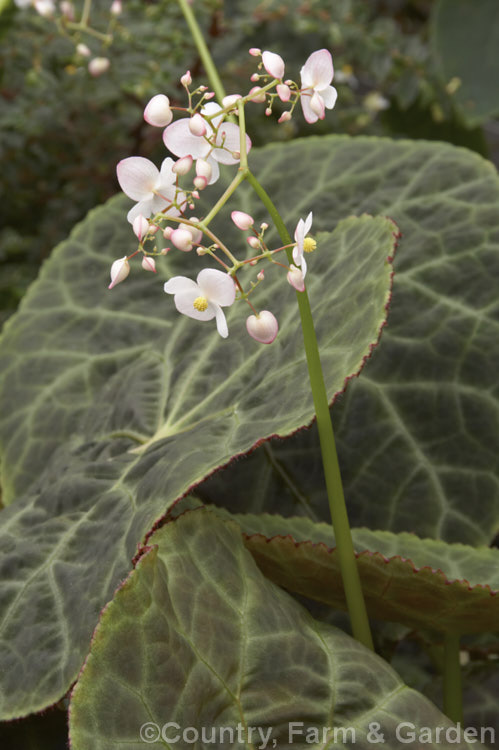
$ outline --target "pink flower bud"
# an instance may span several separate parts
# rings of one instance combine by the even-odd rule
[[[244,212],[235,210],[231,214],[231,218],[235,225],[240,229],[244,231],[249,229],[254,223],[254,220],[252,216]]]
[[[250,76],[250,80],[253,82],[257,82],[260,78],[260,76],[258,73],[254,73]]]
[[[173,231],[170,238],[173,244],[180,250],[184,252],[192,251],[192,234],[186,229],[188,228],[180,227]]]
[[[262,91],[262,89],[259,85],[250,89],[248,96],[250,97],[250,101],[257,103],[261,103],[266,101],[266,93]]]
[[[164,127],[170,124],[173,118],[173,114],[170,108],[169,98],[161,93],[151,98],[151,99],[143,111],[144,120],[154,127]]]
[[[261,49],[254,47],[253,47],[249,49],[249,54],[252,56],[257,57],[261,55]]]
[[[276,91],[281,101],[285,102],[289,101],[291,95],[291,91],[290,87],[285,84],[278,84],[276,87]]]
[[[298,268],[295,265],[291,264],[290,269],[287,275],[287,280],[289,284],[299,292],[304,292],[305,288],[304,280],[302,271]]]
[[[143,256],[142,263],[142,267],[144,270],[156,273],[155,259],[152,257],[147,256]]]
[[[196,160],[196,175],[199,177],[204,177],[208,183],[212,176],[212,168],[210,164],[205,160],[200,158]]]
[[[215,97],[215,93],[213,92],[209,92],[205,94],[205,100],[210,100],[214,98]]]
[[[268,223],[264,222],[263,221],[260,225],[260,229],[263,231],[265,231],[267,230],[269,226]]]
[[[130,266],[126,256],[118,260],[114,261],[111,267],[110,273],[111,277],[111,282],[107,289],[111,289],[121,282],[126,279],[129,274],[130,270]]]
[[[281,123],[289,121],[292,119],[291,113],[288,111],[286,111],[282,113],[278,120],[278,123]]]
[[[75,21],[75,12],[74,8],[73,3],[68,0],[62,0],[59,5],[60,10],[64,18],[68,19],[70,21]]]
[[[266,116],[270,116],[272,113],[272,109],[269,107],[268,106],[265,110],[265,114]]]
[[[187,87],[192,83],[192,79],[189,69],[180,79],[182,86]]]
[[[90,57],[91,55],[91,51],[87,45],[83,43],[79,43],[76,47],[76,52],[83,57]]]
[[[88,70],[91,76],[96,77],[100,76],[108,70],[110,66],[110,59],[103,57],[95,57],[89,62],[88,66]]]
[[[246,239],[248,243],[252,249],[258,249],[260,246],[260,242],[258,238],[254,236],[251,236]]]
[[[189,129],[192,134],[196,136],[203,136],[206,134],[207,130],[205,121],[201,114],[197,113],[190,118],[189,123]]]
[[[193,163],[193,159],[191,155],[186,155],[177,160],[172,167],[172,171],[176,174],[181,176],[187,174],[190,170]]]
[[[257,278],[259,281],[263,281],[264,279],[264,270],[263,269],[257,274]]]
[[[262,57],[262,61],[265,69],[268,74],[274,78],[282,79],[284,75],[285,65],[283,60],[278,54],[268,51],[264,51]]]
[[[249,335],[258,342],[266,344],[272,343],[276,338],[278,330],[278,323],[274,315],[269,311],[262,311],[257,316],[251,315],[247,318],[246,327]]]
[[[208,183],[207,179],[201,176],[197,176],[193,179],[193,183],[197,191],[205,189]]]
[[[161,228],[157,225],[151,224],[149,228],[149,231],[151,235],[155,235],[159,230]]]
[[[195,208],[195,204],[194,203],[190,203],[189,205],[189,209],[192,210],[196,209]]]
[[[160,252],[161,255],[167,255],[168,252],[170,252],[171,248],[162,248]]]
[[[163,237],[168,240],[170,239],[173,231],[174,231],[172,227],[170,226],[166,226],[163,232]]]
[[[224,97],[222,100],[222,106],[225,108],[231,106],[237,102],[237,100],[241,99],[243,97],[239,94],[232,94],[234,95],[229,95]]]
[[[110,8],[110,13],[115,16],[121,15],[122,11],[122,4],[121,0],[113,0],[113,1]]]
[[[132,226],[133,230],[140,242],[148,232],[149,228],[149,224],[146,218],[140,213],[134,220]]]

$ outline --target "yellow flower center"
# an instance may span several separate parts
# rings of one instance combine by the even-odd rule
[[[317,245],[316,241],[312,238],[307,236],[304,240],[303,244],[303,248],[306,253],[308,253],[312,252],[316,249]]]
[[[199,296],[194,300],[193,305],[194,308],[199,311],[202,312],[206,310],[208,306],[208,301],[205,297],[201,296]]]

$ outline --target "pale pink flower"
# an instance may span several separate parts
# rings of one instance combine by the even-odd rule
[[[295,264],[300,267],[304,279],[306,273],[307,267],[304,255],[304,241],[306,236],[310,230],[312,225],[312,220],[313,216],[311,211],[304,222],[303,218],[299,220],[295,230],[294,236],[296,244],[293,250],[293,259]]]
[[[247,318],[246,325],[248,333],[252,338],[260,343],[269,344],[275,340],[278,332],[278,323],[274,315],[269,311],[264,310],[256,315],[251,315]]]
[[[262,58],[263,65],[267,73],[274,78],[281,80],[283,78],[285,69],[285,64],[282,58],[278,54],[267,51],[263,51]]]
[[[111,283],[109,284],[108,289],[111,289],[121,282],[126,279],[130,272],[130,266],[126,256],[113,262],[110,272],[111,279]]]
[[[150,272],[156,273],[155,259],[153,257],[147,256],[143,256],[142,262],[141,264],[143,269]]]
[[[165,95],[159,94],[150,99],[143,112],[144,120],[154,127],[164,127],[170,124],[173,118],[173,114],[170,108],[169,98]]]
[[[333,109],[338,94],[335,88],[330,85],[334,75],[333,61],[330,52],[324,48],[311,54],[300,71],[302,88],[301,93],[301,104],[305,119],[309,123],[314,123],[319,119],[325,119],[325,109]]]
[[[234,223],[239,229],[244,231],[249,229],[254,223],[254,220],[252,216],[244,212],[240,211],[232,211],[231,218]]]
[[[163,139],[166,146],[171,152],[180,157],[190,155],[195,159],[203,159],[209,163],[212,169],[212,174],[208,184],[213,184],[219,177],[219,163],[230,165],[238,163],[239,159],[234,156],[235,152],[239,151],[240,145],[240,128],[235,124],[223,121],[223,115],[212,119],[212,124],[206,123],[207,131],[205,137],[193,135],[189,128],[190,118],[183,118],[174,122],[167,127],[163,134]],[[222,109],[216,102],[209,102],[201,111],[201,115],[214,115]],[[246,135],[246,145],[248,152],[251,147],[251,139]],[[215,137],[215,131],[218,127],[218,130]]]
[[[164,160],[159,171],[151,161],[143,157],[128,157],[118,163],[117,170],[117,177],[121,188],[126,195],[137,202],[126,217],[131,224],[137,216],[141,214],[146,218],[164,209],[172,203],[176,195],[176,175],[172,172],[173,161],[169,156]],[[178,216],[180,212],[172,206],[168,213],[173,216]],[[177,197],[181,201],[185,196],[180,192]]]
[[[303,271],[299,268],[298,268],[293,264],[291,264],[290,269],[287,275],[287,280],[290,285],[298,291],[303,292],[305,288]]]
[[[174,277],[164,284],[164,292],[174,295],[174,302],[177,310],[181,313],[197,320],[205,321],[216,318],[217,330],[224,339],[229,335],[225,315],[222,308],[233,304],[235,297],[235,285],[233,279],[226,273],[213,269],[204,269],[198,274],[196,282],[186,277],[180,276]]]

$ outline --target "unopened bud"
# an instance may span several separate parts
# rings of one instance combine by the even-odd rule
[[[193,163],[193,159],[191,155],[186,155],[177,160],[172,167],[172,171],[176,174],[181,176],[187,174],[190,170]]]
[[[257,237],[253,236],[251,236],[247,238],[248,245],[249,244],[252,249],[258,249],[260,246],[260,241]]]
[[[140,242],[148,232],[149,228],[149,223],[145,217],[140,213],[134,220],[132,226],[133,230]]]
[[[278,323],[274,315],[269,311],[263,311],[256,315],[251,315],[247,318],[246,327],[249,335],[258,342],[266,344],[272,343],[276,338],[278,331]]]
[[[200,158],[196,160],[196,175],[199,177],[203,177],[209,182],[212,176],[212,168],[209,162]]]
[[[265,114],[266,116],[270,116],[272,113],[272,109],[269,107],[268,106],[265,110]]]
[[[264,279],[264,271],[262,268],[257,275],[258,282],[259,281],[263,281]]]
[[[98,77],[104,73],[109,69],[110,65],[110,59],[103,57],[95,57],[89,62],[88,66],[88,70],[90,74],[94,77]]]
[[[153,224],[151,224],[149,228],[149,231],[151,235],[155,235],[159,230],[161,228],[157,225]]]
[[[276,87],[276,91],[279,97],[282,102],[286,102],[290,100],[291,94],[291,90],[288,85],[284,84],[278,84]]]
[[[258,73],[254,73],[250,76],[250,80],[253,82],[257,82],[260,78],[260,76]]]
[[[145,108],[143,115],[146,122],[155,127],[164,127],[170,124],[173,118],[173,114],[170,108],[169,98],[166,95],[158,94],[151,99]]]
[[[182,226],[178,228],[173,231],[170,238],[173,244],[180,250],[187,252],[192,250],[192,235],[187,229]]]
[[[260,229],[263,231],[265,231],[267,230],[269,225],[266,222],[262,222],[260,225]]]
[[[284,75],[285,65],[283,60],[278,54],[268,51],[264,51],[262,55],[262,61],[265,69],[268,74],[274,78],[282,79]]]
[[[287,280],[289,284],[299,292],[304,292],[305,288],[303,272],[293,264],[291,264],[289,272],[287,274]]]
[[[201,176],[197,176],[193,179],[193,183],[195,187],[199,192],[199,190],[203,190],[207,187],[208,182],[206,178]]]
[[[171,235],[173,231],[173,229],[171,226],[167,226],[164,230],[163,233],[163,237],[168,240],[171,238]]]
[[[239,94],[234,94],[226,96],[222,99],[222,106],[225,108],[231,106],[237,102],[237,101],[243,97]]]
[[[192,83],[192,79],[189,69],[180,79],[181,85],[185,87],[187,87]]]
[[[91,55],[91,51],[87,45],[83,43],[79,43],[76,47],[76,52],[83,57],[90,57]]]
[[[210,100],[214,98],[215,97],[215,93],[213,92],[209,92],[204,95],[205,100]]]
[[[195,200],[199,200],[200,196],[198,192],[196,190],[191,193],[192,196]]]
[[[153,257],[147,256],[143,256],[142,263],[142,267],[144,270],[156,273],[155,259]]]
[[[55,12],[55,3],[51,0],[36,0],[34,4],[35,9],[41,17],[49,18],[53,16]]]
[[[110,8],[110,13],[115,16],[121,15],[122,11],[122,4],[121,0],[113,0],[113,1]]]
[[[126,279],[130,272],[130,266],[126,256],[113,262],[110,272],[111,279],[111,283],[109,284],[108,289],[111,289],[121,282]]]
[[[237,227],[243,231],[247,230],[254,224],[254,220],[252,216],[244,212],[235,210],[231,214],[231,218],[234,223]]]
[[[64,18],[70,21],[74,21],[75,17],[75,12],[73,3],[68,0],[62,0],[59,5],[60,10]]]
[[[292,114],[288,111],[284,111],[278,119],[278,123],[281,123],[289,121],[292,119]]]
[[[182,227],[191,233],[193,244],[199,244],[201,241],[203,235],[202,231],[196,227],[187,224]],[[200,221],[195,217],[190,217],[189,221],[196,222]]]
[[[197,113],[190,118],[189,123],[189,129],[192,134],[196,136],[204,136],[207,131],[206,123],[204,119],[201,114]]]
[[[250,101],[257,103],[261,103],[266,101],[266,94],[259,85],[251,89],[248,95],[250,97]]]
[[[261,55],[261,49],[254,47],[253,47],[249,49],[249,54],[252,56],[257,57]]]

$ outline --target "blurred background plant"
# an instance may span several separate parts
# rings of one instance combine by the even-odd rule
[[[164,153],[160,130],[152,131],[142,120],[142,110],[154,93],[168,93],[173,103],[183,104],[183,92],[177,81],[187,68],[201,82],[202,68],[175,0],[124,0],[121,14],[110,16],[111,0],[93,0],[90,23],[98,33],[113,36],[108,40],[77,30],[61,33],[61,3],[52,17],[43,17],[31,7],[21,9],[12,2],[0,0],[0,154],[2,165],[0,240],[0,322],[10,315],[48,253],[92,207],[104,201],[117,190],[115,166],[122,157],[137,153],[159,161]],[[248,118],[254,144],[328,132],[383,135],[445,140],[494,157],[497,151],[499,96],[492,82],[497,81],[494,36],[499,28],[498,6],[495,0],[482,0],[480,13],[466,0],[290,0],[230,0],[196,0],[196,13],[203,27],[229,93],[249,90],[255,60],[244,52],[253,45],[280,53],[286,61],[289,75],[295,78],[311,50],[326,47],[333,51],[340,104],[325,121],[310,129],[298,117],[280,127],[275,116],[263,119],[261,106],[255,105]],[[89,58],[76,51],[76,44],[87,44],[93,57],[106,57],[111,65],[98,76],[88,73]],[[74,2],[75,18],[80,19],[84,3]]]

